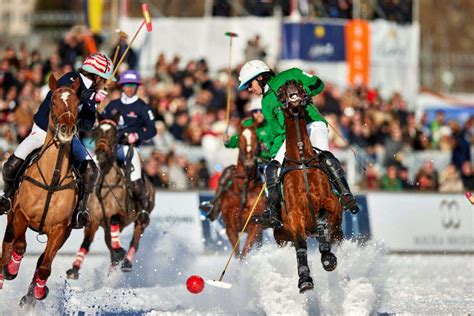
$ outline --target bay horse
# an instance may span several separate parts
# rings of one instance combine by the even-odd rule
[[[234,246],[238,240],[239,235],[262,188],[263,183],[259,176],[257,157],[260,147],[256,131],[256,122],[253,126],[245,127],[239,126],[239,154],[237,164],[232,170],[231,178],[232,182],[228,189],[223,193],[221,206],[221,210],[226,229],[226,232],[230,242]],[[251,249],[256,240],[261,243],[262,229],[260,225],[252,222],[246,227],[247,238],[242,250],[235,253],[236,257],[244,258]],[[255,208],[254,214],[259,215],[263,212],[266,202],[266,198],[261,198]]]
[[[20,306],[34,306],[37,300],[42,300],[46,298],[49,292],[46,282],[51,273],[51,266],[56,254],[70,235],[72,228],[71,222],[73,212],[78,200],[77,176],[71,167],[72,159],[72,141],[77,129],[76,124],[78,113],[79,98],[76,94],[80,86],[80,82],[77,78],[70,87],[58,87],[55,78],[52,74],[49,78],[49,87],[52,92],[48,128],[45,141],[38,154],[27,167],[14,197],[12,210],[8,215],[8,221],[2,245],[2,257],[0,263],[0,271],[4,271],[0,279],[12,280],[16,278],[27,246],[25,236],[28,228],[47,235],[47,246],[37,262],[36,269],[27,293],[20,301]]]
[[[90,198],[89,203],[91,226],[84,229],[84,238],[71,268],[67,272],[67,278],[72,279],[78,279],[82,263],[89,250],[99,226],[103,227],[105,234],[105,241],[110,253],[112,266],[116,265],[123,260],[121,267],[122,271],[127,272],[132,270],[134,256],[139,247],[140,239],[149,223],[149,216],[153,209],[155,193],[153,186],[146,176],[144,177],[145,185],[143,189],[147,191],[149,203],[148,209],[143,212],[139,211],[139,205],[133,201],[133,197],[127,184],[127,174],[117,163],[117,130],[120,113],[116,113],[112,118],[106,118],[99,115],[99,124],[95,131],[96,146],[95,152],[101,174],[97,183],[95,194]],[[134,233],[127,253],[121,246],[119,232],[132,223],[134,223]],[[128,152],[133,152],[131,146]]]
[[[286,139],[286,152],[280,175],[280,180],[283,195],[281,217],[283,226],[274,230],[274,236],[279,245],[289,241],[294,245],[296,251],[299,280],[298,286],[301,293],[314,288],[307,260],[307,246],[306,239],[313,236],[318,240],[323,268],[327,271],[333,271],[337,265],[337,258],[331,251],[331,246],[334,241],[341,241],[343,237],[341,227],[343,210],[322,165],[318,160],[318,149],[312,147],[306,126],[305,113],[306,106],[311,106],[308,96],[302,85],[294,80],[289,80],[278,91],[279,100],[284,104],[283,111],[285,119]]]

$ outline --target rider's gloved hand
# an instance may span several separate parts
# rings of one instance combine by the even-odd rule
[[[127,136],[127,141],[129,144],[133,144],[137,142],[139,138],[137,133],[129,133]]]
[[[98,90],[95,95],[95,101],[98,102],[102,102],[107,97],[108,93],[107,91],[100,89],[102,90]]]

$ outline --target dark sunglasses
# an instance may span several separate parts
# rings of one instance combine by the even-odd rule
[[[251,113],[261,113],[262,111],[263,110],[255,109],[257,110],[252,110]]]

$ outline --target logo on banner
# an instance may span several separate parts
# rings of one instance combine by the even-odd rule
[[[461,221],[460,210],[458,202],[454,200],[442,200],[439,206],[439,209],[441,217],[441,222],[442,226],[446,229],[457,229],[461,226]]]

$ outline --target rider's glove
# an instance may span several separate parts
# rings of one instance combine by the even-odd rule
[[[107,97],[108,93],[107,91],[100,89],[102,90],[98,90],[95,95],[95,101],[99,103],[100,102],[101,102]]]
[[[127,136],[127,141],[129,144],[133,144],[137,142],[139,138],[137,133],[129,133]]]

